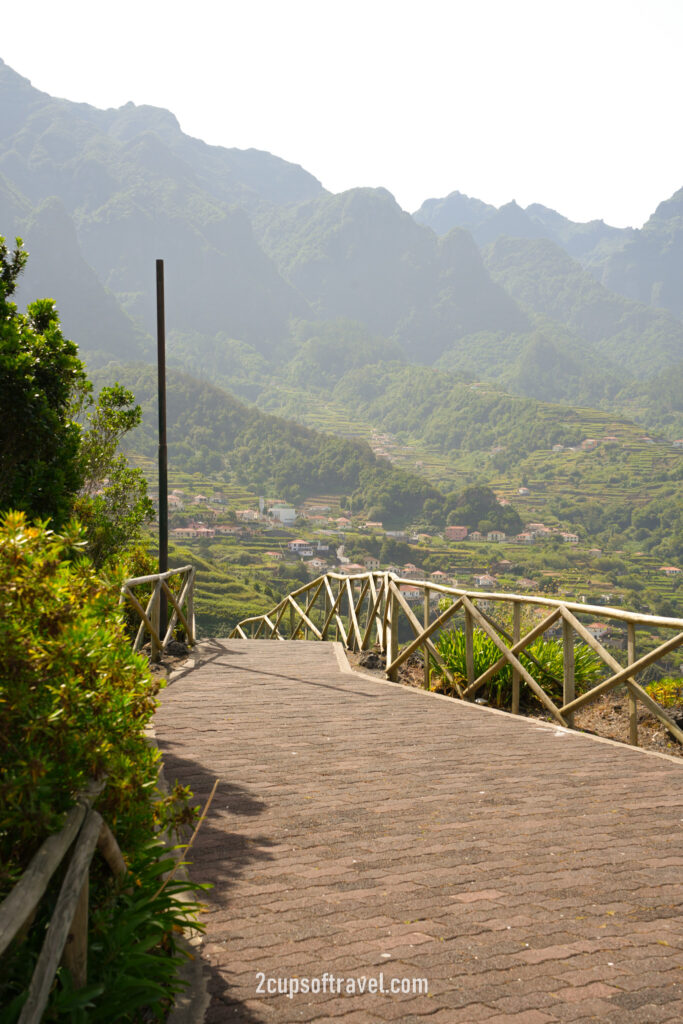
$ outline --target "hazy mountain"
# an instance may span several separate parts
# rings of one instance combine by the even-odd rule
[[[602,274],[602,282],[608,287],[632,299],[667,309],[679,317],[683,317],[683,188],[669,199],[661,203],[642,229],[632,233],[626,244],[617,252],[613,253],[605,263]]]
[[[360,322],[373,331],[400,342],[409,356],[417,361],[432,361],[457,338],[474,330],[519,329],[527,322],[516,306],[491,280],[469,233],[457,230],[442,239],[414,222],[385,189],[354,189],[336,196],[326,196],[276,214],[262,234],[262,242],[287,280],[307,299],[318,319],[343,317]]]
[[[51,198],[33,207],[8,183],[0,178],[0,229],[11,246],[17,236],[30,241],[28,266],[20,279],[15,298],[20,308],[39,296],[55,298],[65,336],[77,340],[92,366],[107,361],[114,352],[121,358],[138,359],[145,354],[147,339],[124,313],[113,295],[105,289],[96,274],[83,257],[73,222],[59,199]]]
[[[600,284],[559,246],[545,239],[536,240],[502,237],[482,251],[484,260],[494,279],[525,308],[545,316],[587,343],[595,356],[609,359],[616,365],[640,377],[652,377],[683,358],[683,324],[671,315],[613,293]]]
[[[620,231],[598,221],[579,225],[542,206],[521,207],[513,202],[499,209],[458,193],[425,202],[414,217],[404,212],[385,189],[357,189],[331,196],[306,170],[266,153],[209,146],[184,134],[170,111],[131,104],[106,110],[47,96],[0,61],[0,233],[24,236],[31,258],[20,299],[49,294],[57,299],[67,334],[79,342],[89,362],[136,359],[153,349],[155,259],[165,258],[169,362],[256,398],[278,378],[304,384],[306,375],[333,382],[341,365],[362,376],[363,366],[381,362],[438,363],[439,369],[495,382],[513,391],[538,398],[608,404],[625,387],[651,406],[656,400],[638,384],[680,362],[683,345],[680,324],[648,303],[683,312],[676,276],[680,265],[683,191],[661,205],[642,231]]]
[[[513,201],[498,208],[456,192],[441,199],[427,199],[413,216],[418,222],[432,228],[438,234],[444,234],[456,227],[467,227],[479,245],[487,245],[502,236],[531,239],[547,238],[564,248],[570,255],[586,263],[603,258],[605,254],[623,246],[633,233],[632,229],[621,229],[610,227],[600,220],[583,223],[574,222],[553,210],[536,203],[524,209]]]
[[[455,192],[441,199],[427,199],[414,215],[418,223],[431,227],[438,234],[444,234],[456,227],[467,227],[479,245],[487,245],[502,237],[529,239],[547,239],[554,242],[588,269],[596,280],[611,290],[635,301],[669,311],[679,318],[683,317],[683,291],[681,287],[681,263],[683,256],[683,188],[660,205],[642,229],[614,228],[599,220],[579,224],[540,204],[532,204],[524,210],[514,202],[498,208]]]
[[[268,350],[285,338],[290,317],[307,314],[307,304],[286,285],[254,239],[247,214],[228,205],[237,202],[246,207],[295,200],[323,192],[318,182],[303,170],[264,153],[223,150],[184,136],[172,114],[166,111],[128,104],[119,110],[98,110],[88,105],[52,99],[0,62],[0,172],[5,182],[2,214],[16,223],[46,198],[57,197],[70,218],[85,260],[139,326],[149,332],[154,322],[154,260],[160,256],[167,261],[167,317],[178,328],[212,333],[222,329]],[[59,293],[59,280],[47,270],[62,244],[57,224],[54,235],[34,234],[19,224],[49,292]],[[113,347],[103,322],[103,333],[93,338],[86,323],[82,324],[83,348],[126,357],[129,347]]]

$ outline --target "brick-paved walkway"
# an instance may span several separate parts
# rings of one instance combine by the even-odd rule
[[[202,951],[211,999],[205,1024],[310,1021],[493,1024],[607,1021],[616,1024],[679,1024],[683,1019],[683,766],[668,759],[341,671],[333,644],[256,641],[205,641],[200,648],[200,665],[180,676],[165,692],[155,723],[169,781],[180,777],[203,802],[217,776],[222,781],[195,848],[193,876],[213,883]],[[268,977],[379,979],[428,978],[430,995],[258,995],[257,971]]]

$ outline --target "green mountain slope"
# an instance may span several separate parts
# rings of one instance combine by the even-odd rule
[[[318,319],[346,318],[363,323],[369,330],[397,340],[411,359],[425,363],[437,358],[455,339],[474,330],[522,329],[527,320],[502,290],[492,282],[469,235],[462,230],[439,240],[431,231],[417,225],[384,189],[356,189],[334,196],[326,196],[275,215],[261,233],[262,242],[286,279],[307,299]]]
[[[455,499],[449,499],[419,475],[392,466],[386,459],[376,457],[367,443],[333,436],[248,406],[214,386],[176,371],[168,375],[168,428],[169,464],[185,473],[208,474],[246,486],[251,492],[275,494],[297,503],[310,494],[330,493],[347,495],[355,512],[384,520],[387,525],[401,526],[427,514],[430,522],[442,525]],[[130,451],[152,459],[156,453],[156,374],[149,368],[111,365],[97,375],[98,384],[115,378],[133,389],[143,409],[143,424],[129,441]]]
[[[653,376],[683,359],[683,325],[671,315],[631,301],[608,290],[556,245],[548,240],[527,240],[502,237],[482,251],[484,260],[494,279],[524,307],[547,317],[590,345],[595,356],[609,359],[615,364],[637,376]]]
[[[11,110],[0,134],[0,175],[35,209],[46,197],[57,196],[72,220],[83,256],[125,311],[148,333],[154,324],[154,259],[166,259],[168,319],[180,329],[210,332],[225,330],[267,350],[285,340],[289,318],[307,314],[307,305],[284,281],[254,240],[247,214],[228,205],[238,201],[254,205],[318,194],[320,186],[309,174],[267,154],[237,154],[209,147],[183,136],[172,114],[148,107],[101,111],[86,105],[56,100],[39,92],[5,65],[0,63],[0,94],[4,111]],[[38,246],[27,236],[35,261],[49,260],[48,248],[58,252],[61,238],[57,233]],[[107,348],[107,339],[95,339],[93,348]],[[126,356],[127,352],[114,348],[109,355]]]

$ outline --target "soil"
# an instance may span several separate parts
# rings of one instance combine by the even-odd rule
[[[161,660],[157,662],[151,662],[151,649],[149,644],[145,645],[141,650],[142,654],[146,655],[149,661],[149,667],[152,674],[166,680],[168,680],[172,672],[185,662],[190,654],[190,650],[185,643],[173,639],[167,646],[163,652]]]
[[[620,687],[615,691],[604,695],[592,704],[575,712],[574,727],[582,732],[628,744],[629,729],[627,696],[624,689]],[[639,746],[643,749],[683,758],[683,747],[654,716],[638,704],[638,730]],[[383,658],[375,652],[356,652],[346,651],[347,658],[354,669],[385,679]],[[420,658],[414,657],[409,659],[399,669],[398,683],[423,689],[423,666]],[[553,721],[552,717],[536,707],[522,708],[522,714],[542,720]],[[679,723],[683,720],[683,706],[666,709],[668,714]]]

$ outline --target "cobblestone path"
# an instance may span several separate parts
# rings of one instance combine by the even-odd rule
[[[351,673],[336,644],[216,640],[202,642],[197,655],[164,692],[155,722],[167,779],[188,782],[203,803],[217,777],[221,782],[193,852],[193,878],[211,882],[201,953],[207,996],[196,995],[189,1019],[207,1022],[294,1022],[474,1024],[577,1024],[595,1020],[616,1024],[679,1024],[683,1019],[683,766],[681,762]],[[306,988],[312,991],[268,994],[273,987]],[[426,978],[427,995],[412,985]]]

